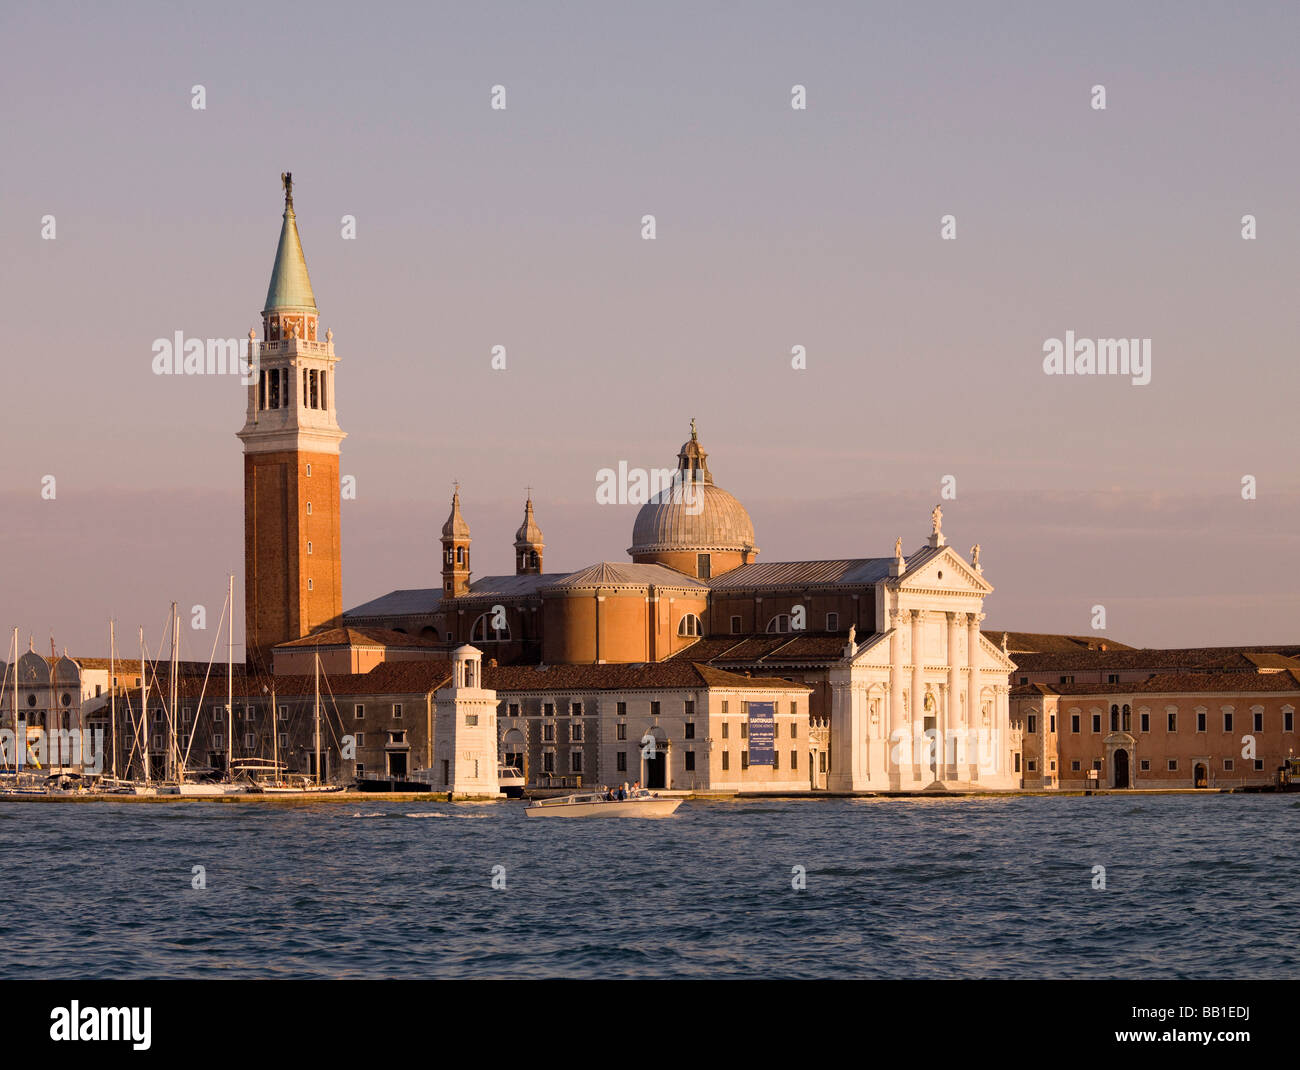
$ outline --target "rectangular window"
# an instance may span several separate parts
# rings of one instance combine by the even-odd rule
[[[575,722],[570,725],[570,742],[583,742],[583,731],[584,725],[580,722]]]
[[[660,701],[651,701],[650,705],[651,707],[651,717],[657,717],[660,715]]]
[[[1142,759],[1140,762],[1140,769],[1145,772],[1150,770],[1150,759]]]
[[[365,735],[362,731],[355,734],[356,747],[362,747],[365,745]]]
[[[1036,715],[1031,713],[1026,716],[1026,731],[1031,734],[1036,733],[1036,724],[1037,722]]]
[[[828,771],[828,757],[826,751],[819,751],[819,771],[824,773]]]
[[[307,540],[307,554],[311,555],[313,551],[312,542],[311,540]]]
[[[619,722],[617,725],[617,731],[616,738],[621,741],[626,740],[627,738],[627,726],[625,722]]]
[[[1064,684],[1074,684],[1074,679],[1073,675],[1064,675],[1059,678],[1059,683]]]
[[[729,738],[729,723],[724,721],[721,725],[721,737],[725,739]]]
[[[546,703],[543,707],[543,716],[554,716],[554,705],[550,703]]]
[[[1076,772],[1080,771],[1080,761],[1075,760],[1071,762],[1071,771]]]
[[[1255,732],[1259,732],[1263,731],[1263,715],[1260,711],[1253,714],[1253,729]]]
[[[283,749],[288,747],[288,738],[286,733],[280,733],[278,746]]]
[[[1224,722],[1224,732],[1232,732],[1233,728],[1233,713],[1229,712],[1224,712],[1223,716]]]
[[[1093,769],[1100,771],[1102,764],[1101,759],[1093,759]]]
[[[828,612],[826,616],[826,630],[829,632],[837,632],[839,629],[839,617],[837,612]]]
[[[725,715],[729,712],[729,700],[724,699],[721,703],[721,713]]]
[[[1167,713],[1167,731],[1173,733],[1177,731],[1177,713]]]
[[[749,759],[748,750],[747,749],[740,751],[741,765],[741,769],[744,770],[748,769],[749,765]]]
[[[555,773],[555,754],[551,751],[546,751],[543,755],[543,771],[547,773]]]
[[[479,722],[479,715],[476,713],[467,713],[465,716],[465,727],[476,727]]]
[[[571,716],[580,717],[583,715],[583,706],[582,702],[571,702]]]
[[[1027,761],[1027,771],[1032,773],[1037,771],[1037,762],[1034,758]]]
[[[1080,716],[1077,714],[1071,714],[1071,732],[1077,735],[1080,731]]]
[[[779,769],[779,752],[774,750],[773,753],[773,762],[771,768],[775,771]]]
[[[627,772],[627,751],[619,751],[616,755],[616,769],[620,772]]]
[[[520,709],[519,704],[515,703],[508,704],[508,716],[513,717],[518,717],[520,714]]]
[[[732,615],[730,618],[730,633],[734,635],[741,633],[741,617],[738,615]]]
[[[1283,718],[1284,724],[1282,729],[1286,732],[1291,732],[1294,730],[1293,725],[1293,711],[1288,710],[1284,711]]]
[[[311,468],[311,464],[307,462],[306,469],[305,473],[307,477],[310,477],[312,473]]]
[[[748,739],[747,726],[748,728],[747,721],[740,721],[740,739]]]
[[[1112,684],[1119,684],[1119,674],[1108,674],[1107,679],[1107,683]]]
[[[1029,678],[1026,676],[1021,676],[1019,682],[1022,685],[1027,685],[1029,682]]]
[[[310,591],[314,590],[314,584],[313,579],[309,578],[307,582],[307,589]]]
[[[627,705],[625,701],[620,701],[616,703],[616,714],[620,717],[625,717],[627,712]]]
[[[356,704],[354,707],[354,715],[356,720],[364,719],[365,713],[365,708],[363,704]]]
[[[1197,732],[1206,732],[1206,713],[1202,711],[1197,711]]]
[[[278,711],[278,719],[281,721],[288,721],[288,706],[279,706]]]
[[[1055,734],[1056,730],[1056,715],[1052,714],[1049,718],[1049,733]]]
[[[580,750],[573,750],[570,755],[571,759],[571,772],[580,773],[583,771],[583,752]]]
[[[548,742],[554,742],[555,738],[555,725],[547,723],[543,725],[543,741]]]
[[[692,721],[687,721],[684,725],[684,739],[695,739],[695,723]]]
[[[193,719],[193,709],[189,707],[183,707],[182,712],[182,719],[187,722]]]
[[[695,753],[689,750],[685,752],[685,771],[692,772],[695,770]]]
[[[721,767],[723,771],[729,770],[729,752],[726,750],[722,750],[722,756]]]
[[[1167,767],[1168,771],[1176,771],[1178,767],[1177,759],[1169,759],[1167,763]]]
[[[1263,760],[1259,759],[1255,759],[1254,763],[1254,767],[1255,771],[1262,771],[1264,768],[1264,764]]]
[[[706,553],[697,553],[697,578],[704,579],[711,579],[711,561],[710,554]]]
[[[1147,711],[1140,714],[1140,731],[1147,734],[1150,730],[1150,715]]]
[[[1101,715],[1094,713],[1091,718],[1092,726],[1092,733],[1101,733]]]
[[[695,700],[685,700],[684,705],[684,715],[688,718],[693,717],[695,713]]]
[[[1018,752],[1014,754],[1014,772],[1017,773],[1021,772],[1021,754]]]
[[[392,708],[393,712],[393,719],[402,719],[403,713],[403,704],[399,703],[394,703]]]
[[[1225,771],[1232,771],[1234,767],[1234,762],[1232,758],[1225,758],[1223,761],[1223,767]]]

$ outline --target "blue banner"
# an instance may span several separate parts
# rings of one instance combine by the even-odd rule
[[[749,765],[770,766],[774,765],[775,749],[775,702],[748,702],[747,704]]]

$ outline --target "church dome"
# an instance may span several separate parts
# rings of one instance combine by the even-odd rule
[[[676,482],[641,508],[634,523],[633,544],[628,553],[637,555],[683,551],[739,551],[747,555],[756,553],[753,523],[747,511],[735,497],[715,484],[707,465],[707,453],[700,446],[692,420],[691,438],[681,447]]]

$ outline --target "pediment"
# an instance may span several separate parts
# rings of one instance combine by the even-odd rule
[[[937,553],[914,568],[910,568],[896,580],[899,590],[935,590],[974,594],[982,596],[992,593],[993,587],[950,546],[945,546]]]

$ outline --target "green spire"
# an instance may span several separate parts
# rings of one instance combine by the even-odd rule
[[[282,173],[282,180],[285,190],[285,207],[278,247],[264,311],[282,308],[316,308],[314,297],[299,237],[293,205],[291,172]]]

